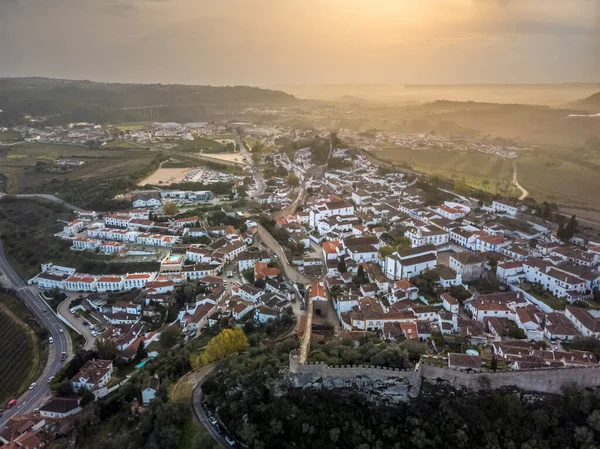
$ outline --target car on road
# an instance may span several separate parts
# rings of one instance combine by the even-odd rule
[[[59,333],[63,334],[64,332],[62,328],[59,328]]]
[[[53,337],[49,337],[49,342],[51,345],[54,341]]]
[[[70,313],[75,314],[76,312],[76,310],[74,309],[70,309]]]
[[[35,388],[36,384],[36,382],[34,382],[29,386],[29,390],[31,390]]]
[[[210,416],[209,414],[208,419],[211,425],[215,426],[217,425],[217,421],[211,414]]]
[[[51,383],[55,376],[52,376],[48,378],[47,383]]]
[[[227,273],[227,277],[230,278],[234,277],[233,276],[233,271],[228,271]]]
[[[7,404],[7,408],[9,409],[13,407],[17,404],[17,399],[11,399]]]
[[[67,356],[66,352],[62,352],[61,355],[60,360],[62,361],[66,360],[66,356]]]
[[[231,446],[235,446],[236,443],[235,440],[230,437],[231,436],[226,435],[225,438],[226,442]]]
[[[91,334],[93,337],[97,337],[98,336],[98,332],[94,330],[94,331],[91,332]]]

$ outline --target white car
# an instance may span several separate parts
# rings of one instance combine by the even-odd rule
[[[63,329],[61,328],[59,328],[59,333],[62,333],[60,334],[64,333]]]
[[[236,444],[235,440],[228,436],[225,436],[225,439],[227,443],[231,446],[234,446]]]
[[[216,419],[212,416],[209,416],[208,419],[211,425],[215,426],[217,423]]]
[[[54,341],[53,337],[49,337],[49,342],[51,345]]]
[[[29,390],[31,390],[35,388],[36,384],[36,382],[35,382],[31,384],[29,388]]]
[[[93,337],[97,337],[98,333],[99,332],[93,331],[92,330],[91,334]]]
[[[50,383],[51,383],[55,376],[50,376],[52,377],[49,377],[47,382]]]

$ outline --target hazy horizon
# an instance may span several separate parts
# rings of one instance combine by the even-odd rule
[[[0,76],[35,76],[117,82],[276,86],[343,84],[389,85],[418,84],[491,84],[600,83],[600,0],[490,0],[485,2],[473,0],[230,0],[223,2],[204,0],[63,0],[59,3],[48,0],[0,0]]]

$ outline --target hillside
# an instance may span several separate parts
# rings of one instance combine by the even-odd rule
[[[179,85],[100,83],[90,81],[64,80],[45,78],[0,78],[0,87],[0,125],[8,126],[18,124],[24,114],[51,117],[51,121],[57,122],[72,121],[84,121],[105,122],[131,119],[135,118],[135,109],[151,106],[161,106],[157,110],[158,116],[152,118],[162,120],[194,120],[205,119],[216,111],[229,109],[231,106],[268,104],[273,105],[283,104],[288,105],[297,102],[296,98],[284,92],[245,86],[195,86]]]
[[[595,93],[590,96],[580,100],[574,102],[569,106],[579,109],[583,109],[588,110],[595,113],[600,113],[600,92]]]

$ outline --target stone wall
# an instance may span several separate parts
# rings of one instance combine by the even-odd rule
[[[343,388],[357,390],[372,399],[382,399],[394,401],[404,401],[418,396],[420,390],[421,378],[418,371],[368,366],[330,366],[319,363],[313,363],[299,364],[297,351],[290,355],[290,372],[288,379],[292,385],[299,388],[336,389]]]
[[[430,382],[442,381],[454,386],[476,390],[489,388],[493,389],[512,386],[527,391],[546,393],[560,393],[564,387],[575,386],[582,388],[600,387],[600,367],[584,368],[571,368],[524,370],[504,372],[471,373],[452,369],[436,367],[428,365],[422,365],[420,369],[421,377]]]
[[[600,387],[600,367],[523,370],[518,371],[473,373],[464,371],[421,364],[414,370],[402,370],[390,368],[369,366],[330,366],[320,363],[299,363],[298,352],[293,350],[290,356],[290,366],[289,380],[295,387],[324,389],[345,388],[353,388],[369,395],[394,400],[406,400],[419,395],[422,381],[433,383],[440,382],[454,387],[475,390],[515,387],[526,391],[544,393],[560,393],[564,387],[574,386],[585,388]]]

